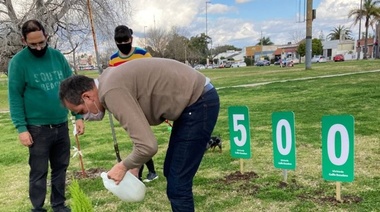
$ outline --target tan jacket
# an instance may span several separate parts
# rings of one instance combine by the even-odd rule
[[[202,74],[189,66],[175,60],[159,58],[141,58],[143,59],[133,60],[115,67],[108,68],[98,77],[99,83],[98,93],[101,104],[114,115],[124,129],[128,132],[131,139],[134,144],[134,148],[132,152],[123,162],[128,169],[139,167],[150,159],[156,154],[158,147],[157,141],[150,126],[161,124],[166,119],[174,121],[178,118],[186,107],[196,102],[201,95],[207,78]]]

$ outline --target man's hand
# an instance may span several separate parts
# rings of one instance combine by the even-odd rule
[[[128,170],[127,167],[125,167],[122,161],[113,166],[113,168],[106,174],[108,174],[108,178],[114,180],[116,185],[118,185],[124,177],[124,176]]]
[[[77,119],[75,123],[76,127],[76,131],[78,135],[80,135],[84,134],[85,129],[84,124],[84,123],[83,119]]]
[[[33,141],[32,137],[28,131],[24,132],[23,132],[19,134],[19,139],[21,144],[27,147],[29,147],[33,145]]]
[[[139,178],[139,175],[138,177],[140,169],[136,168],[133,169],[129,169],[128,171],[129,171],[135,176],[137,177],[135,178]]]

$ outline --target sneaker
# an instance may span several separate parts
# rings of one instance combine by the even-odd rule
[[[150,172],[149,172],[147,176],[147,179],[144,179],[143,182],[150,182],[158,178],[158,175],[156,173]]]
[[[53,209],[54,212],[71,212],[71,209],[65,206],[64,207],[54,208]]]

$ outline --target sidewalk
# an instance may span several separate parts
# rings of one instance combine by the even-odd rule
[[[277,83],[289,82],[298,81],[302,81],[314,79],[328,78],[335,77],[344,76],[361,74],[368,73],[373,73],[380,72],[380,70],[374,70],[370,71],[356,72],[340,74],[328,75],[319,76],[311,77],[298,78],[294,79],[283,80],[273,81],[263,82],[248,84],[239,85],[233,86],[223,87],[215,88],[218,90],[228,88],[248,87],[253,87],[270,84]]]

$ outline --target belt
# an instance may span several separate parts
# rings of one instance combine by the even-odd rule
[[[41,127],[53,129],[54,128],[59,128],[65,125],[65,123],[61,123],[59,124],[55,124],[41,125],[34,125],[32,126]]]
[[[203,89],[202,95],[203,95],[209,91],[213,88],[215,87],[210,83],[208,83],[208,84],[204,86],[204,91]]]

